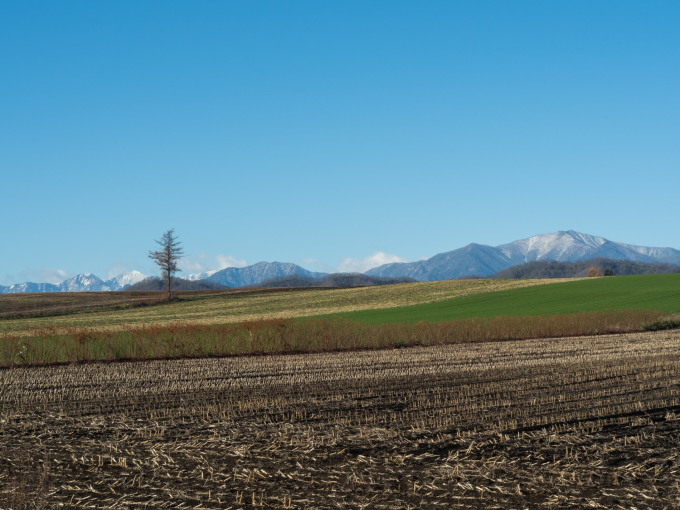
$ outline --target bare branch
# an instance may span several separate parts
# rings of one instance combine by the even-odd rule
[[[149,256],[161,269],[162,278],[165,282],[167,293],[167,299],[171,300],[171,291],[172,277],[178,270],[178,262],[182,257],[184,252],[180,242],[174,232],[174,229],[170,229],[163,234],[160,240],[154,241],[160,246],[160,250],[149,252]]]

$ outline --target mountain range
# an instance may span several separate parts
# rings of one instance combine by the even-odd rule
[[[127,273],[119,275],[111,279],[105,281],[93,274],[89,273],[79,274],[58,284],[28,282],[6,286],[0,286],[0,293],[48,292],[73,292],[96,291],[114,291],[121,290],[129,286],[145,279],[147,276],[138,271],[132,271]]]
[[[430,281],[475,276],[489,276],[514,266],[536,261],[574,262],[597,258],[680,265],[680,251],[672,248],[645,247],[615,242],[599,237],[569,230],[535,236],[494,247],[474,243],[458,249],[436,255],[428,259],[413,262],[385,264],[364,272],[369,276],[397,278],[410,278],[420,281]],[[212,272],[189,275],[186,280],[204,280],[232,288],[257,285],[268,280],[297,276],[312,279],[324,278],[328,274],[313,272],[291,263],[270,262],[260,262],[253,265],[240,268],[232,267]],[[57,284],[27,282],[6,287],[0,286],[0,293],[35,292],[102,291],[121,290],[146,278],[140,271],[133,271],[105,281],[90,273],[81,274]]]
[[[601,237],[580,233],[570,230],[535,236],[494,247],[480,244],[471,244],[456,250],[436,255],[429,259],[415,262],[386,264],[366,271],[367,276],[411,277],[420,281],[430,281],[457,278],[468,276],[488,276],[513,266],[533,261],[552,260],[563,262],[570,262],[598,258],[654,263],[680,264],[680,251],[672,248],[643,247],[611,241]]]

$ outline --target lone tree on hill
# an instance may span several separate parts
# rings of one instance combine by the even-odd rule
[[[155,241],[160,247],[160,251],[149,251],[149,258],[153,259],[160,268],[165,285],[167,289],[167,300],[171,300],[171,287],[173,274],[178,271],[177,263],[183,254],[183,249],[174,232],[174,229],[170,229],[163,234],[160,240]]]

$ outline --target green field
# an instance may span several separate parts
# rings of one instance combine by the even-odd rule
[[[345,318],[372,324],[427,321],[442,322],[475,317],[482,318],[505,316],[536,316],[624,310],[652,310],[664,312],[680,312],[680,274],[648,275],[585,279],[532,287],[520,288],[467,296],[411,306],[359,311],[337,314]]]
[[[68,310],[82,310],[51,317],[42,316],[0,320],[0,365],[5,366],[81,361],[201,357],[348,350],[559,337],[677,328],[680,324],[680,275],[653,275],[564,281],[546,280],[478,280],[431,282],[349,289],[282,290],[186,295],[179,301],[126,308],[124,302],[93,302],[94,295],[69,296]],[[0,305],[10,313],[13,306],[26,312],[25,298],[0,298]],[[64,311],[63,296],[43,296],[36,298],[55,301],[54,305]],[[98,308],[92,312],[88,307],[95,304]]]
[[[453,280],[455,281],[424,282],[357,288],[311,289],[231,290],[226,291],[178,293],[181,299],[170,303],[157,303],[162,293],[156,293],[156,304],[138,307],[140,298],[144,303],[153,303],[153,293],[53,293],[28,295],[14,294],[0,295],[0,335],[30,334],[42,329],[63,331],[83,328],[101,330],[122,329],[152,325],[167,325],[179,322],[197,325],[236,323],[250,321],[293,318],[362,310],[408,306],[521,287],[554,284],[556,280]],[[20,314],[24,317],[3,319],[3,315],[9,317]],[[52,309],[55,315],[46,316]],[[32,310],[35,316],[29,316]]]

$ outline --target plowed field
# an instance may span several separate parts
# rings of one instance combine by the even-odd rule
[[[361,352],[74,365],[0,370],[0,508],[361,508],[384,509],[411,508],[679,508],[680,496],[680,331],[512,342],[495,342]]]

